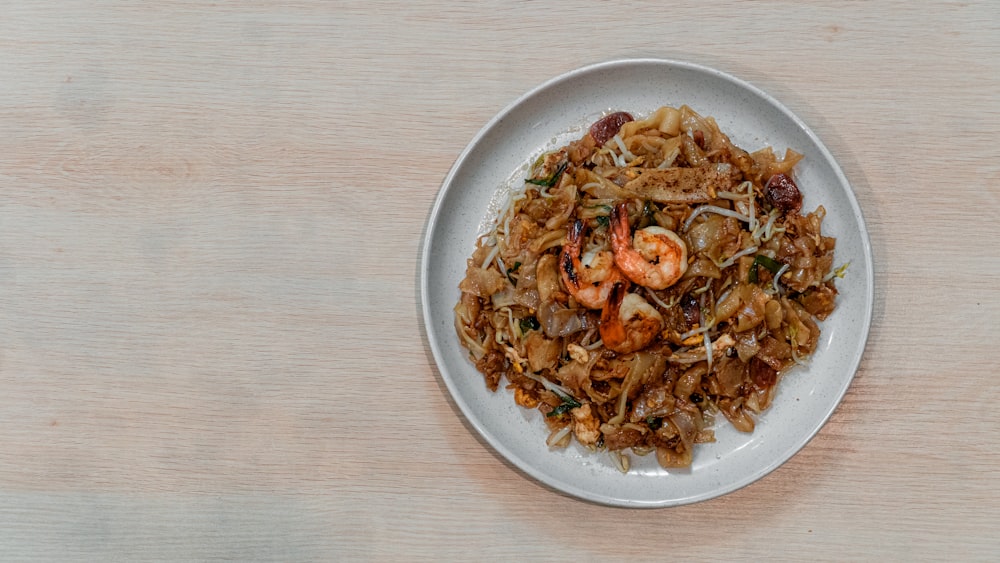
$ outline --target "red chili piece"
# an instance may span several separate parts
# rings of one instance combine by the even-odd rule
[[[765,199],[774,207],[780,209],[783,213],[790,211],[798,212],[801,208],[802,204],[802,195],[794,181],[786,174],[780,173],[772,176],[765,186]]]
[[[633,121],[633,117],[628,113],[624,112],[616,112],[608,115],[595,122],[590,128],[589,132],[596,142],[598,147],[602,146],[610,139],[617,134],[623,124]]]

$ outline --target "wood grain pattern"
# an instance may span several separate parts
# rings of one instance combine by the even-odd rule
[[[1000,9],[991,2],[767,3],[513,3],[256,1],[207,3],[173,0],[152,5],[121,2],[10,2],[0,23],[0,486],[0,551],[5,559],[278,559],[282,560],[549,559],[990,559],[1000,554],[999,414],[995,347],[1000,338],[1000,148]],[[427,214],[442,180],[462,148],[492,115],[529,88],[561,72],[595,61],[639,56],[686,59],[733,73],[775,95],[812,126],[844,166],[868,220],[877,264],[876,314],[865,360],[845,401],[816,439],[777,472],[725,498],[677,509],[637,512],[590,505],[547,490],[505,463],[464,425],[434,368],[418,315],[417,256]]]

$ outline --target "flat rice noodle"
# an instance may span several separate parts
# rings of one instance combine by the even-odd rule
[[[725,399],[718,402],[719,408],[730,423],[739,431],[748,433],[753,432],[755,425],[754,421],[744,409],[742,405],[742,400],[735,400]]]
[[[716,323],[728,321],[734,316],[736,317],[735,328],[738,333],[757,327],[764,319],[766,305],[770,298],[755,284],[745,284],[741,283],[732,288],[728,295],[716,304]]]
[[[749,276],[749,271],[756,257],[749,255],[743,256],[738,260],[738,269],[737,280],[747,280]]]
[[[738,332],[749,330],[754,328],[764,321],[764,314],[767,301],[770,299],[756,284],[749,284],[740,286],[742,292],[741,297],[741,305],[736,314],[737,318],[735,329]]]
[[[790,328],[794,331],[795,337],[794,345],[809,352],[813,350],[818,339],[818,328],[812,320],[807,312],[797,303],[786,298],[782,298],[782,303],[785,313],[786,322]]]
[[[708,251],[719,246],[724,227],[726,217],[716,214],[703,214],[704,220],[693,225],[688,231],[686,236],[689,246],[689,251],[692,255]]]
[[[661,132],[674,137],[680,133],[680,124],[681,112],[674,108],[667,106],[663,106],[655,112],[645,119],[626,123],[620,128],[620,136],[624,139],[636,134],[642,131],[654,128]]]
[[[674,410],[676,402],[675,398],[671,393],[670,386],[665,384],[660,385],[647,386],[639,396],[635,399],[632,412],[630,418],[631,422],[641,422],[650,417],[661,417],[665,416]]]
[[[741,228],[740,223],[737,219],[716,214],[705,214],[706,219],[693,225],[687,233],[687,237],[689,244],[689,254],[696,255],[700,253],[717,262],[721,262],[741,249]]]
[[[704,151],[698,145],[692,137],[685,135],[681,137],[681,151],[686,161],[693,167],[700,167],[710,163]]]
[[[478,333],[473,327],[476,318],[478,318],[480,307],[477,298],[467,293],[463,293],[461,301],[455,306],[455,328],[462,342],[468,349],[476,361],[480,360],[486,352]],[[467,301],[467,296],[475,301],[475,306]]]
[[[693,414],[685,410],[677,410],[668,417],[669,422],[675,427],[679,435],[685,451],[690,451],[693,449],[694,441],[699,429]]]
[[[787,149],[783,158],[781,161],[772,162],[766,173],[768,177],[778,173],[790,175],[795,165],[802,160],[803,155],[789,148]]]
[[[536,288],[537,266],[537,260],[525,260],[517,267],[516,272],[511,272],[516,274],[516,282],[515,287],[518,289]]]
[[[599,354],[593,354],[588,362],[584,363],[574,361],[566,364],[559,368],[557,375],[562,384],[572,391],[578,396],[583,393],[587,393],[591,386],[590,373],[599,358]]]
[[[775,331],[779,329],[784,319],[782,306],[777,300],[771,299],[765,306],[765,322],[769,331]]]
[[[770,365],[774,370],[779,370],[792,359],[791,352],[791,348],[787,342],[783,339],[779,340],[771,336],[767,336],[762,339],[761,345],[756,357]]]
[[[825,320],[835,307],[835,299],[837,294],[837,290],[829,284],[825,284],[808,291],[797,298],[798,301],[807,312],[821,320]]]
[[[809,337],[805,345],[806,348],[810,354],[815,348],[818,342],[820,331],[818,326],[810,314],[795,301],[789,301],[791,306],[796,312],[800,320],[807,328],[809,332]]]
[[[528,197],[526,201],[524,200],[518,203],[520,212],[526,215],[536,222],[544,222],[553,214],[551,203],[548,198],[543,198],[537,197],[537,188],[532,187],[525,192]]]
[[[740,307],[741,302],[745,294],[746,284],[739,284],[730,289],[729,293],[721,300],[716,303],[715,311],[716,315],[715,319],[717,323],[725,322],[730,320],[736,314]]]
[[[622,139],[629,151],[636,155],[649,157],[649,156],[663,153],[665,145],[668,143],[667,139],[657,135],[646,135],[638,134]]]
[[[561,246],[564,242],[566,234],[566,229],[558,229],[546,232],[534,240],[528,245],[527,250],[531,253],[535,255],[542,253],[551,248]]]
[[[513,299],[516,304],[529,309],[535,309],[539,306],[540,302],[538,291],[533,288],[527,288],[525,289],[518,289],[514,291]]]
[[[719,396],[734,398],[738,396],[740,388],[747,380],[748,374],[748,365],[736,358],[723,358],[714,366],[715,379],[718,385],[716,392]]]
[[[730,162],[732,162],[742,169],[744,167],[739,163],[740,159],[745,159],[748,164],[752,164],[752,160],[748,158],[748,153],[733,144],[728,136],[722,132],[717,123],[713,117],[705,117],[704,124],[708,126],[710,131],[705,134],[706,143],[709,153],[717,153],[727,155]]]
[[[561,293],[560,276],[558,269],[556,256],[552,254],[545,254],[540,257],[537,263],[535,272],[537,288],[540,302],[553,302],[557,294]]]
[[[610,404],[619,396],[621,391],[619,382],[615,380],[599,381],[594,377],[596,370],[592,370],[590,376],[590,380],[584,387],[584,391],[589,399],[596,405]],[[603,418],[609,418],[606,413]]]
[[[656,457],[660,466],[668,469],[673,468],[681,468],[690,467],[692,460],[692,452],[689,448],[681,452],[678,452],[672,449],[663,447],[656,447]]]
[[[777,385],[773,385],[765,388],[754,388],[751,394],[751,398],[755,399],[756,407],[755,412],[758,414],[769,408],[776,394]]]
[[[482,304],[479,298],[470,293],[462,292],[459,303],[456,307],[456,311],[461,310],[462,321],[465,326],[473,326],[480,316]]]
[[[655,352],[644,351],[635,353],[630,361],[630,369],[623,382],[621,388],[616,416],[609,420],[608,424],[621,424],[625,419],[627,402],[629,395],[639,391],[642,385],[654,374],[658,375],[663,373],[666,367],[666,360],[663,355]]]
[[[766,147],[750,154],[749,157],[753,160],[757,174],[755,180],[764,185],[773,175],[781,173],[791,176],[794,166],[803,159],[803,155],[787,148],[783,159],[779,161],[775,154],[772,147]]]
[[[751,153],[750,156],[754,161],[756,165],[761,171],[761,175],[763,176],[765,172],[769,170],[772,164],[778,160],[771,146],[767,146]],[[770,177],[769,174],[765,180]]]
[[[537,289],[537,262],[529,261],[524,263],[517,269],[516,274],[517,275],[515,288],[514,299],[515,303],[529,309],[536,309],[540,302],[539,293]]]
[[[693,263],[689,266],[682,278],[687,279],[698,277],[704,277],[714,279],[722,278],[721,271],[712,260],[705,256],[701,256]]]
[[[583,389],[591,401],[596,405],[602,405],[606,403],[610,403],[620,395],[621,389],[618,381],[614,380],[603,381],[599,381],[595,375],[598,371],[594,368],[590,373],[590,381],[585,384]]]
[[[686,400],[700,387],[702,377],[707,373],[707,363],[699,363],[685,371],[678,379],[674,386],[673,395],[678,398]]]
[[[516,304],[515,299],[515,289],[511,286],[506,286],[504,290],[493,294],[490,298],[493,309],[497,310],[504,307],[509,307]]]
[[[525,342],[525,346],[528,363],[531,371],[536,373],[546,369],[556,369],[562,350],[562,345],[559,340],[546,338],[541,332],[532,330],[528,332]]]
[[[671,142],[664,146],[664,151],[662,155],[662,160],[657,164],[656,168],[666,168],[674,165],[681,153],[680,147],[681,147],[680,137],[676,137],[670,140]]]
[[[701,429],[698,433],[695,439],[695,443],[711,443],[716,441],[714,431],[710,429]]]
[[[605,446],[612,451],[618,451],[635,446],[643,445],[644,437],[643,432],[634,427],[617,427],[612,425],[604,424],[601,428]]]
[[[568,145],[567,157],[574,165],[578,166],[591,156],[596,148],[596,141],[589,133],[580,139],[572,142]]]
[[[679,109],[680,113],[680,126],[682,131],[687,134],[693,136],[695,131],[700,130],[707,136],[705,138],[706,142],[710,141],[709,135],[711,131],[711,127],[706,121],[706,119],[690,107],[686,105],[682,105]]]
[[[533,219],[523,213],[519,213],[512,218],[509,224],[509,231],[506,241],[506,247],[501,250],[501,255],[505,262],[512,264],[514,259],[534,240],[543,234],[542,229]]]
[[[580,308],[568,309],[553,301],[548,301],[540,304],[537,310],[537,317],[546,335],[550,338],[561,337],[589,329],[597,325],[596,321],[589,316],[586,309]]]
[[[485,269],[485,270],[469,261],[465,278],[460,282],[459,287],[460,290],[480,297],[489,298],[494,294],[503,290],[509,285],[508,279],[496,269],[492,267]]]
[[[757,354],[760,349],[760,345],[755,331],[746,331],[735,335],[736,344],[734,346],[738,354],[739,359],[744,362],[748,362]]]
[[[756,357],[751,360],[749,372],[751,380],[755,386],[762,389],[774,386],[777,380],[777,370],[772,367],[762,359]]]
[[[612,199],[616,200],[629,199],[634,195],[613,182],[590,170],[582,169],[577,172],[577,177],[576,181],[583,191],[598,199]]]
[[[551,231],[562,227],[567,223],[575,208],[578,196],[577,187],[572,184],[568,184],[558,191],[556,197],[552,199],[551,209],[552,213],[545,223],[546,230]]]

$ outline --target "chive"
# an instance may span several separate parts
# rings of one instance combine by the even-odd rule
[[[650,416],[646,420],[647,424],[651,430],[655,431],[662,427],[662,418]]]
[[[757,255],[754,260],[750,268],[748,275],[748,281],[751,283],[758,283],[758,267],[763,266],[774,275],[783,267],[783,264],[765,255]]]
[[[644,228],[650,225],[656,225],[655,214],[656,209],[650,200],[646,200],[641,214],[637,228]]]
[[[646,200],[644,203],[643,214],[647,216],[652,219],[655,213],[656,209],[650,200]]]
[[[570,408],[576,408],[582,406],[580,403],[573,398],[569,396],[562,396],[563,404],[569,405]]]
[[[573,409],[581,406],[581,404],[571,397],[561,395],[562,403],[547,414],[548,417],[559,416]]]
[[[610,223],[610,217],[608,216],[597,216],[596,219],[599,226],[604,227],[608,227]]]
[[[538,330],[540,327],[540,322],[533,316],[532,316],[521,319],[519,324],[522,334],[530,330]]]
[[[521,265],[521,262],[515,262],[514,266],[507,269],[506,274],[508,278],[512,284],[516,285],[516,280],[512,277],[511,273],[516,273]]]
[[[563,162],[550,177],[541,179],[526,179],[525,182],[528,183],[545,187],[550,187],[554,185],[568,166],[568,162]]]
[[[563,403],[555,408],[547,414],[547,417],[554,417],[559,416],[567,412],[572,408],[567,404]]]

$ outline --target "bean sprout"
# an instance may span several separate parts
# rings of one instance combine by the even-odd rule
[[[683,230],[688,231],[695,218],[702,213],[709,212],[714,213],[728,217],[731,217],[741,221],[749,223],[751,219],[747,216],[731,210],[712,205],[703,205],[695,209],[684,223]]]

